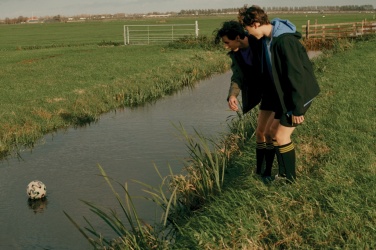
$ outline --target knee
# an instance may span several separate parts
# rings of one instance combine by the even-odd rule
[[[283,140],[281,136],[277,134],[275,134],[273,138],[277,143],[279,145],[281,145],[281,143]]]
[[[257,127],[256,132],[256,137],[257,141],[264,141],[265,137],[264,133],[264,129],[259,127]]]
[[[271,140],[275,139],[277,130],[275,128],[271,127],[268,131],[266,137],[270,139]]]
[[[278,145],[284,145],[290,142],[291,142],[291,140],[290,136],[284,135],[280,133],[276,133],[274,137],[275,140],[277,141]]]
[[[272,142],[274,136],[273,135],[272,130],[268,129],[269,130],[265,131],[264,136],[267,142]]]

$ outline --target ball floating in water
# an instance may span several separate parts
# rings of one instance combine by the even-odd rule
[[[45,184],[40,181],[36,180],[31,182],[30,182],[27,187],[27,194],[29,197],[29,198],[33,200],[40,199],[44,198],[46,195],[46,188]]]

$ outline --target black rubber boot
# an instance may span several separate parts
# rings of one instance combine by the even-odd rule
[[[285,170],[286,177],[288,182],[294,182],[296,178],[296,157],[294,145],[291,141],[289,144],[283,145],[279,147],[279,151],[281,156],[281,160],[283,163]]]
[[[263,177],[266,177],[271,176],[272,168],[276,152],[274,147],[273,144],[274,143],[266,143],[265,158],[265,170],[263,174]]]
[[[257,142],[256,149],[256,174],[261,175],[262,167],[265,159],[266,143],[264,142]]]
[[[286,175],[286,170],[283,162],[281,157],[281,153],[280,153],[278,144],[275,139],[274,141],[273,139],[273,143],[275,150],[275,152],[278,164],[278,176],[283,177],[287,176]]]

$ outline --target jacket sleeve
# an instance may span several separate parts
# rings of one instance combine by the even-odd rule
[[[239,95],[242,88],[242,84],[243,80],[244,77],[240,67],[236,60],[235,61],[234,55],[230,55],[232,61],[231,66],[232,74],[231,78],[231,82],[227,99],[228,100],[231,95],[233,95],[237,97]]]

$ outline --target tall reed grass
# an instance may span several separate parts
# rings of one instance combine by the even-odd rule
[[[376,43],[375,37],[370,37],[360,42],[356,42],[325,55],[314,61],[317,77],[322,91],[307,114],[305,124],[297,128],[293,136],[297,151],[297,182],[292,185],[282,185],[276,181],[267,186],[251,172],[248,165],[255,161],[253,155],[254,145],[248,143],[240,155],[232,160],[237,169],[236,178],[230,179],[221,195],[214,198],[204,210],[196,213],[180,228],[183,233],[177,236],[173,249],[189,249],[190,245],[197,249],[376,249],[376,213],[374,208],[376,204],[375,186],[376,182],[375,161],[375,107],[374,102],[376,90],[375,82],[376,72],[373,67],[376,54],[373,48]],[[274,167],[273,173],[277,172]]]
[[[138,215],[126,185],[119,184],[126,195],[123,201],[112,185],[112,181],[101,166],[98,166],[102,176],[106,180],[121,208],[121,216],[114,210],[108,211],[104,208],[87,201],[83,201],[89,209],[108,225],[116,237],[108,239],[96,230],[93,223],[84,218],[89,226],[81,227],[68,213],[64,212],[67,217],[95,249],[167,249],[174,242],[175,236],[179,230],[179,225],[185,218],[189,218],[191,214],[200,209],[214,197],[221,193],[224,182],[225,174],[229,165],[229,160],[236,154],[240,152],[240,147],[254,134],[256,117],[254,112],[243,115],[239,114],[229,118],[229,132],[218,142],[211,138],[207,138],[195,130],[193,135],[189,134],[181,124],[174,126],[179,130],[187,145],[189,156],[184,165],[182,173],[174,174],[170,167],[170,175],[163,177],[155,166],[157,173],[161,179],[161,184],[156,187],[134,180],[141,185],[146,195],[144,198],[158,205],[163,211],[162,219],[153,225],[145,223]]]
[[[359,62],[358,53],[367,61],[360,65],[365,73],[357,78],[352,71],[336,64],[345,60],[343,51],[353,46],[339,47],[338,54],[325,56],[314,64],[320,83],[324,85],[322,96],[312,108],[312,125],[300,128],[304,131],[296,138],[302,145],[298,152],[305,152],[298,167],[299,181],[291,185],[283,185],[278,183],[268,186],[252,175],[248,164],[253,161],[250,141],[253,137],[256,123],[256,112],[244,115],[238,114],[229,118],[229,132],[220,143],[195,132],[195,136],[189,135],[181,124],[177,127],[185,139],[190,154],[182,174],[175,174],[170,171],[170,176],[162,177],[156,169],[162,181],[161,186],[155,187],[139,182],[149,196],[145,197],[157,204],[163,211],[162,220],[153,226],[143,224],[132,204],[132,198],[127,191],[126,186],[122,186],[126,194],[126,203],[122,202],[115,191],[114,195],[121,205],[125,219],[125,223],[115,211],[107,212],[89,202],[85,202],[93,212],[108,224],[118,237],[113,239],[103,239],[102,235],[94,229],[93,224],[88,221],[89,227],[82,228],[67,214],[69,218],[92,245],[100,249],[297,249],[301,248],[308,249],[317,248],[324,249],[374,249],[376,245],[376,232],[374,227],[376,216],[373,208],[376,204],[374,186],[375,182],[375,155],[370,147],[375,126],[372,110],[369,106],[373,104],[370,94],[361,96],[368,90],[356,91],[352,89],[364,85],[370,87],[371,95],[375,87],[367,77],[373,76],[375,71],[371,70],[374,54],[366,51],[375,44],[375,39],[370,38],[367,42],[354,45],[357,49],[348,57]],[[357,121],[346,108],[353,110],[369,110],[370,114],[358,114]],[[363,157],[354,159],[352,149]],[[349,136],[352,131],[357,131],[357,137]],[[108,180],[107,176],[101,168],[102,175]],[[340,81],[348,78],[350,83]],[[328,62],[337,56],[334,62]],[[326,111],[317,114],[320,109]],[[92,234],[91,238],[84,230]],[[340,106],[332,105],[339,102]],[[357,141],[362,143],[352,144]]]

